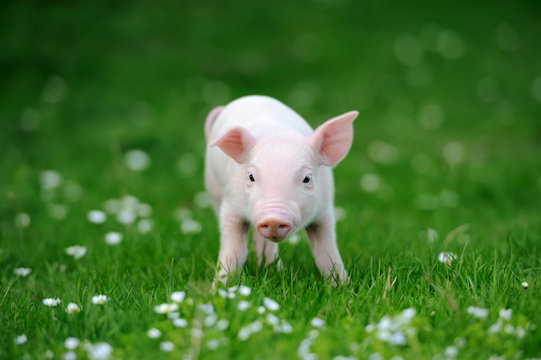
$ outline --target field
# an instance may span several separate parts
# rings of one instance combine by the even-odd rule
[[[430,2],[320,0],[307,2],[153,2],[148,1],[122,2],[15,1],[0,6],[0,359],[290,359],[541,359],[541,8],[537,2]],[[335,169],[338,245],[352,282],[335,288],[318,273],[304,232],[280,245],[283,269],[258,267],[252,244],[246,268],[218,292],[211,289],[219,246],[218,226],[203,185],[204,118],[212,108],[247,94],[273,95],[296,110],[314,127],[345,111],[359,110],[352,150]]]

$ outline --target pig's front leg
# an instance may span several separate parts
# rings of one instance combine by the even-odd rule
[[[306,229],[310,242],[314,258],[317,266],[322,274],[327,278],[331,277],[333,284],[341,283],[342,284],[346,283],[348,279],[347,273],[342,262],[336,243],[335,224],[333,215],[330,214],[324,217],[317,222],[311,225]]]
[[[254,245],[258,260],[258,264],[261,266],[264,259],[264,267],[268,266],[274,262],[278,257],[278,244],[266,239],[254,228],[253,235],[253,239]],[[282,270],[281,269],[281,261],[278,259],[277,266],[278,271]]]
[[[227,206],[223,206],[220,212],[219,222],[220,224],[220,249],[218,259],[218,266],[219,270],[216,279],[225,284],[229,273],[242,269],[247,257],[246,233],[247,229],[242,219],[227,208]]]

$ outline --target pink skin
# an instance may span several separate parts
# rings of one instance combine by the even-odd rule
[[[250,224],[253,228],[253,239],[260,264],[264,262],[266,266],[278,260],[278,243],[302,228],[306,228],[316,264],[324,276],[332,279],[333,283],[344,283],[348,278],[336,245],[335,224],[333,209],[334,188],[331,167],[337,164],[348,152],[352,142],[353,132],[352,123],[358,112],[349,112],[328,121],[313,131],[301,117],[285,105],[271,98],[259,96],[249,96],[237,100],[224,107],[214,109],[207,118],[205,129],[208,146],[206,157],[205,182],[219,219],[221,236],[217,280],[226,283],[228,274],[241,268],[247,257],[247,232]]]

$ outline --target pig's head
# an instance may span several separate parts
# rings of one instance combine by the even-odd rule
[[[345,157],[351,146],[353,135],[352,123],[359,113],[352,111],[329,120],[316,129],[311,136],[305,137],[296,132],[285,132],[256,138],[243,128],[235,127],[209,146],[217,146],[240,165],[244,175],[243,191],[246,217],[263,237],[277,242],[282,240],[310,222],[324,197],[332,196],[332,184],[327,183],[332,180],[322,178],[321,166],[332,167]]]

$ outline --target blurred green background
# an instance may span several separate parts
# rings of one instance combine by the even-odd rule
[[[541,177],[541,46],[540,4],[534,1],[504,2],[363,2],[339,1],[273,2],[110,2],[32,1],[5,2],[1,5],[0,66],[2,82],[0,95],[2,218],[9,219],[20,210],[37,214],[43,209],[37,180],[41,171],[52,168],[83,187],[83,203],[70,210],[83,216],[89,208],[99,207],[106,198],[135,193],[154,206],[159,217],[166,217],[178,205],[192,206],[194,194],[203,190],[202,169],[205,144],[202,130],[205,116],[211,108],[247,94],[266,94],[280,99],[304,116],[314,127],[330,117],[352,109],[361,111],[355,126],[355,141],[350,155],[336,169],[337,201],[350,215],[349,230],[357,232],[366,224],[399,224],[399,229],[416,231],[434,224],[447,231],[461,224],[475,222],[484,225],[488,240],[517,224],[539,224]],[[152,160],[150,168],[139,175],[124,168],[123,153],[134,148],[147,152]]]
[[[138,148],[148,152],[153,160],[147,197],[154,203],[174,199],[184,203],[201,187],[201,160],[204,149],[202,130],[205,115],[211,108],[246,94],[271,95],[292,106],[314,126],[336,114],[356,108],[361,114],[355,125],[356,135],[351,157],[337,169],[338,199],[359,191],[358,180],[364,172],[376,173],[389,186],[377,196],[362,197],[360,206],[382,206],[386,211],[414,205],[419,194],[436,194],[448,188],[460,195],[460,212],[482,201],[488,211],[466,214],[473,217],[489,217],[496,206],[503,215],[536,213],[540,199],[541,90],[540,5],[535,1],[505,2],[419,2],[415,4],[386,1],[339,1],[273,2],[110,2],[32,1],[5,2],[1,5],[0,66],[2,82],[0,92],[2,193],[10,192],[23,201],[34,170],[56,169],[79,180],[90,197],[96,188],[112,194],[123,181],[113,162],[125,149]],[[197,170],[191,179],[175,176],[175,162],[186,152],[196,156]]]

